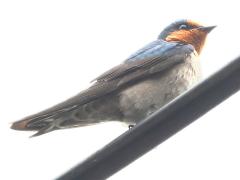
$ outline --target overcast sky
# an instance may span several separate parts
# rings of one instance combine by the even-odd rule
[[[239,42],[240,38],[239,8],[238,1],[154,1],[150,0],[136,1],[112,1],[108,0],[68,1],[55,0],[27,1],[2,0],[0,4],[0,81],[1,85],[0,96],[0,133],[1,143],[0,164],[1,170],[0,179],[16,180],[15,179],[33,180],[53,179],[109,142],[128,129],[120,123],[109,123],[89,127],[53,132],[40,137],[30,139],[31,132],[17,132],[9,129],[9,123],[47,108],[74,95],[88,86],[90,81],[103,72],[122,61],[135,51],[155,39],[164,27],[176,20],[186,18],[200,22],[204,25],[217,25],[218,27],[212,31],[208,38],[201,56],[203,73],[205,78],[240,54]],[[240,131],[239,112],[238,114],[240,96],[237,94],[170,139],[120,172],[110,178],[111,180],[132,179],[162,179],[166,180],[179,179],[189,180],[212,179],[240,179],[239,169],[240,165],[239,144]]]

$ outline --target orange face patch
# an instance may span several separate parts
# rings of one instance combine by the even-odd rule
[[[204,32],[200,30],[196,29],[192,29],[190,30],[180,30],[172,32],[165,38],[166,41],[171,42],[180,42],[193,45],[196,51],[197,51],[199,55],[204,44],[206,37],[207,34]]]

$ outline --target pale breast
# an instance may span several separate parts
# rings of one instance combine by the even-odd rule
[[[124,115],[126,122],[133,124],[145,118],[149,115],[154,112],[173,99],[185,91],[190,88],[200,80],[201,74],[200,66],[198,58],[189,57],[184,63],[177,65],[173,68],[159,74],[157,74],[128,88],[123,90],[120,94],[120,106],[121,110]]]

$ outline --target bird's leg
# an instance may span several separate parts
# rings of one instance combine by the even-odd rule
[[[134,126],[135,125],[130,125],[128,126],[129,130],[133,128]]]

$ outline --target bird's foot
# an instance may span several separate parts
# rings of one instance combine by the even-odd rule
[[[130,125],[128,126],[129,130],[133,128],[134,126],[135,125]]]

